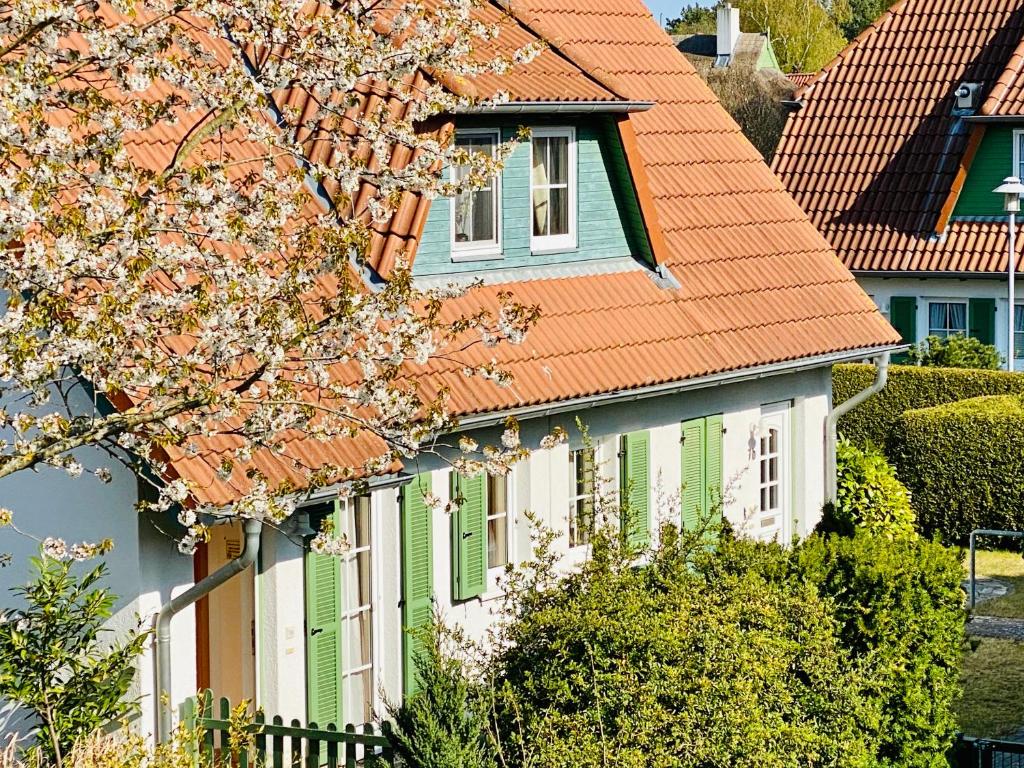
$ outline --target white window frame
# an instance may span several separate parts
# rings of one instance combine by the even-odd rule
[[[350,692],[347,685],[348,678],[370,670],[370,707],[372,715],[380,711],[379,691],[380,685],[380,672],[378,660],[382,658],[380,651],[380,601],[379,588],[381,581],[379,546],[380,536],[378,516],[373,513],[373,495],[367,495],[367,513],[369,517],[369,544],[363,547],[353,547],[340,556],[342,572],[342,609],[339,619],[341,630],[341,647],[339,676],[343,711],[346,719],[354,723],[358,719],[350,713]],[[345,566],[363,552],[369,552],[370,601],[368,605],[350,609],[346,604]],[[370,663],[354,668],[347,668],[347,652],[350,646],[347,634],[350,618],[365,612],[370,613]],[[355,497],[341,500],[341,504],[346,506],[357,501]],[[343,523],[339,528],[338,534],[348,534]],[[347,509],[340,514],[348,515]]]
[[[456,241],[456,212],[458,196],[450,198],[450,242],[452,263],[482,260],[489,260],[503,257],[502,236],[502,174],[498,173],[493,178],[493,195],[495,210],[494,217],[495,237],[490,241],[462,243]],[[501,134],[500,129],[480,128],[478,129],[461,129],[456,131],[456,138],[473,137],[490,137],[494,139],[494,153],[501,142]],[[450,170],[450,180],[455,181],[455,167]]]
[[[766,541],[777,541],[782,544],[787,544],[792,534],[791,485],[790,486],[792,452],[791,447],[791,405],[788,401],[762,406],[758,432],[755,465],[757,496],[750,532],[754,538]],[[763,511],[761,505],[762,492],[777,483],[779,504],[770,512]],[[772,458],[778,459],[778,475],[775,481],[761,482],[761,463]],[[761,442],[773,428],[779,431],[777,453],[765,455],[761,453]],[[762,525],[763,520],[771,517],[778,517],[775,524],[767,528]]]
[[[506,563],[516,564],[515,557],[514,537],[515,527],[513,505],[514,470],[505,475],[505,497],[506,511],[505,515],[506,541]],[[488,594],[496,594],[499,587],[499,579],[505,572],[505,565],[487,568],[488,578]],[[489,523],[492,517],[487,509],[487,532],[489,537],[490,528]],[[488,493],[488,503],[490,499],[490,493]]]
[[[577,164],[577,148],[576,129],[572,126],[533,128],[531,133],[529,167],[529,218],[531,253],[538,255],[571,251],[578,249],[577,228],[578,201]],[[537,137],[568,137],[568,175],[567,179],[568,199],[568,217],[569,231],[565,235],[534,236],[533,173],[534,160],[533,153],[533,140]]]
[[[578,447],[570,447],[568,455],[570,469],[568,493],[566,508],[568,515],[567,520],[566,539],[570,552],[588,551],[591,544],[590,537],[593,533],[592,529],[586,541],[573,544],[572,531],[577,503],[587,498],[587,494],[577,494],[575,489],[577,469],[574,457],[577,453],[581,453],[588,448],[582,445]],[[596,515],[596,496],[600,480],[598,470],[601,460],[600,444],[594,443],[589,448],[593,453],[594,486],[591,501],[594,508],[591,513]],[[592,520],[592,527],[596,521]]]
[[[1019,301],[1015,301],[1014,310],[1014,353],[1016,356],[1017,346],[1017,333],[1023,333],[1016,330],[1016,314],[1018,310],[1024,312],[1024,302]],[[1015,357],[1015,360],[1022,360],[1024,357]],[[1023,130],[1021,134],[1024,134]],[[998,328],[997,333],[998,335]]]
[[[924,302],[925,308],[924,328],[927,330],[925,336],[935,335],[932,333],[931,318],[931,313],[930,309],[933,304],[958,304],[964,307],[965,326],[962,333],[963,336],[968,336],[970,329],[970,323],[969,300],[961,298],[945,298],[938,297],[934,298],[926,298]],[[941,338],[953,338],[956,334],[944,336]],[[948,329],[943,332],[949,334]]]
[[[1021,142],[1024,137],[1024,129],[1017,129],[1013,131],[1013,144],[1012,148],[1013,162],[1011,175],[1021,177]]]

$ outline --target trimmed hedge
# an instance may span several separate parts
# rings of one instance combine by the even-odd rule
[[[1024,374],[985,370],[917,367],[913,366],[891,366],[886,388],[842,418],[838,426],[839,433],[856,445],[862,447],[872,444],[887,448],[895,422],[905,411],[935,406],[987,395],[1024,394]],[[838,405],[869,386],[875,378],[875,365],[837,365],[833,370],[833,403]],[[891,458],[893,452],[886,450]]]
[[[909,410],[898,417],[889,439],[889,454],[896,465],[899,476],[911,491],[920,529],[927,535],[939,534],[946,542],[962,542],[975,528],[1020,529],[1024,526],[1024,397],[1016,395],[982,397],[925,409]]]

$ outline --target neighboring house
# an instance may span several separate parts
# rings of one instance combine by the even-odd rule
[[[1023,174],[1024,101],[1020,100],[1024,77],[1024,5],[1018,0],[997,0],[981,5],[953,0],[902,0],[872,24],[795,96],[802,105],[789,119],[773,168],[863,287],[909,343],[927,336],[965,334],[996,345],[1004,357],[1009,356],[1008,223],[999,196],[992,192],[1007,176]],[[1018,369],[1024,361],[1024,297],[1018,287],[1014,303],[1014,358]]]
[[[629,490],[637,515],[628,532],[636,541],[650,541],[661,519],[693,526],[699,515],[719,509],[742,534],[785,542],[817,524],[824,495],[824,424],[831,405],[831,366],[892,351],[899,339],[639,0],[620,0],[611,11],[584,9],[574,0],[532,0],[513,6],[510,45],[543,38],[551,44],[536,60],[506,76],[475,83],[479,91],[506,90],[510,102],[490,112],[454,115],[455,140],[485,151],[524,123],[534,131],[490,186],[451,200],[408,197],[369,249],[368,267],[385,280],[403,251],[423,285],[465,276],[485,282],[465,301],[480,302],[502,290],[542,307],[543,317],[522,346],[478,350],[481,363],[494,353],[516,379],[510,389],[450,374],[451,404],[466,431],[484,443],[498,441],[506,416],[519,418],[524,444],[533,448],[557,426],[569,430],[569,443],[535,452],[506,477],[456,479],[434,455],[374,481],[367,496],[339,501],[325,491],[301,510],[314,523],[329,514],[354,547],[339,560],[310,554],[297,526],[264,530],[257,565],[213,592],[197,611],[184,611],[173,622],[174,704],[204,685],[235,700],[253,698],[268,714],[323,722],[364,722],[382,716],[384,699],[397,700],[413,685],[410,662],[413,645],[403,629],[425,625],[435,609],[479,639],[495,615],[502,567],[530,557],[529,511],[558,533],[556,547],[570,566],[586,557],[596,483]],[[243,543],[238,524],[218,526],[195,561],[177,554],[172,540],[135,515],[133,479],[122,472],[106,490],[86,491],[70,481],[46,489],[30,474],[5,480],[5,489],[40,507],[37,531],[80,538],[113,533],[120,544],[111,581],[126,598],[122,616],[138,611],[147,621],[166,596],[238,555]],[[201,500],[227,506],[238,491],[215,474],[216,458],[199,456],[172,461],[173,472],[193,480]],[[352,462],[361,444],[324,445],[309,439],[309,462]],[[466,501],[452,516],[426,507],[427,490],[444,502],[459,493]],[[152,716],[154,683],[148,658],[138,685]],[[574,425],[577,417],[588,426],[594,442],[588,449]],[[437,364],[422,379],[428,387],[445,371]],[[496,17],[504,5],[484,9]]]
[[[768,35],[757,33],[740,33],[740,10],[727,2],[716,7],[717,33],[673,36],[677,46],[711,88],[725,108],[766,160],[771,161],[789,110],[784,106],[792,97],[797,86],[781,71]]]
[[[770,77],[785,78],[767,34],[761,33],[745,33],[740,31],[740,10],[727,1],[716,8],[716,34],[701,34],[673,35],[672,39],[679,49],[703,76],[711,69],[737,68],[752,72],[760,72]]]

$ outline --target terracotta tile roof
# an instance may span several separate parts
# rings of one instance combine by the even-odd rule
[[[799,73],[789,73],[785,76],[797,87],[800,88],[805,86],[812,82],[817,75],[815,72],[801,72]]]
[[[1024,115],[1024,4],[1019,0],[902,0],[874,23],[796,94],[804,106],[790,117],[772,167],[850,269],[857,271],[990,272],[1006,270],[1005,224],[948,220],[983,128],[969,126],[954,115],[954,91],[961,82],[983,83],[982,115]]]
[[[544,317],[521,346],[473,347],[461,362],[487,362],[494,355],[516,377],[508,389],[457,374],[452,363],[434,362],[408,372],[428,396],[443,383],[451,388],[451,406],[458,415],[486,413],[644,387],[835,353],[894,345],[899,339],[695,72],[639,0],[527,0],[510,6],[524,32],[545,39],[553,46],[541,64],[571,88],[563,93],[555,81],[521,94],[523,98],[566,98],[599,86],[606,97],[655,101],[654,109],[619,117],[618,126],[656,261],[670,271],[679,288],[661,287],[646,268],[622,273],[521,281],[478,288],[449,311],[497,307],[497,292],[508,289],[520,302],[540,305]],[[252,462],[272,479],[302,481],[298,466],[354,465],[383,448],[374,438],[326,443],[294,436],[282,456],[259,453]],[[174,470],[193,481],[197,500],[226,505],[245,490],[243,473],[236,470],[230,483],[218,479],[215,470],[231,443],[218,437],[194,456],[172,455]],[[409,194],[388,226],[378,233],[370,259],[383,273],[401,247],[412,254],[429,205]],[[570,76],[561,61],[571,61],[580,73]],[[379,96],[367,89],[360,109]],[[386,162],[404,163],[400,148]]]

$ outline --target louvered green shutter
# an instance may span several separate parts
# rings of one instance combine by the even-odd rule
[[[452,472],[452,498],[462,500],[452,518],[452,564],[453,598],[457,600],[467,600],[484,593],[487,585],[487,505],[486,497],[487,477],[484,472],[472,477],[464,477]]]
[[[706,419],[696,419],[682,423],[682,488],[681,492],[682,506],[682,526],[686,529],[694,530],[705,514],[706,485],[704,468]]]
[[[322,728],[331,722],[340,727],[344,723],[341,694],[341,596],[341,563],[339,557],[308,552],[305,558],[306,589],[307,679],[308,719]],[[340,522],[336,501],[334,512],[331,516],[336,532]]]
[[[622,455],[620,476],[621,480],[621,497],[624,504],[626,517],[623,522],[627,539],[631,545],[638,547],[648,546],[650,539],[650,514],[649,505],[650,483],[649,457],[650,453],[650,436],[646,430],[627,434],[622,437],[621,451]]]
[[[723,415],[713,415],[706,418],[705,473],[705,510],[709,512],[714,511],[721,514],[723,488]]]
[[[917,313],[916,297],[890,297],[890,323],[900,334],[903,342],[913,344],[917,341],[916,323]],[[894,361],[901,362],[907,359],[905,353],[895,356]]]
[[[415,661],[422,648],[422,640],[416,633],[429,627],[433,619],[432,511],[424,501],[424,494],[431,492],[431,478],[429,473],[423,473],[403,488],[401,513],[402,555],[403,691],[407,697],[419,690]]]
[[[969,300],[969,335],[985,344],[995,344],[995,299],[989,298],[975,298]]]

